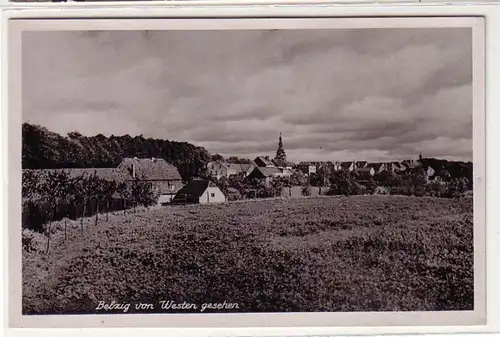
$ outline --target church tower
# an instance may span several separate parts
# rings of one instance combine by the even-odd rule
[[[283,146],[282,135],[280,131],[279,141],[278,144],[278,148],[276,154],[275,160],[286,162],[286,154]]]

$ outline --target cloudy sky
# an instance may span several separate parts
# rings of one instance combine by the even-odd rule
[[[285,149],[290,160],[379,160],[415,158],[421,151],[424,157],[437,157],[472,161],[472,36],[469,28],[400,28],[396,29],[225,31],[182,31],[28,32],[23,34],[23,120],[46,127],[62,134],[77,131],[85,135],[139,135],[195,143],[213,153],[250,157],[275,154],[279,132],[283,133]]]

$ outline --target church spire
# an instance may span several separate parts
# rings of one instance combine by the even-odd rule
[[[278,148],[277,150],[275,159],[277,160],[286,161],[286,154],[284,149],[282,137],[282,133],[280,132],[279,140],[278,144]]]

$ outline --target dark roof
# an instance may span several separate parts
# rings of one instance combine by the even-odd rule
[[[274,174],[281,174],[282,172],[279,168],[273,167],[257,167],[250,173],[252,174],[256,174],[260,173],[261,176],[266,177],[266,178],[271,176]]]
[[[182,179],[177,168],[162,158],[124,158],[118,167],[119,170],[123,170],[128,173],[128,178],[131,179],[133,170],[132,168],[135,164],[136,173],[136,177],[148,180],[180,180]]]
[[[372,167],[368,167],[364,168],[359,168],[355,169],[355,172],[360,173],[369,173],[372,169]]]
[[[188,201],[186,202],[198,202],[200,198],[209,186],[215,187],[216,185],[209,181],[208,180],[194,179],[178,191],[174,198],[173,197],[172,203]]]
[[[375,169],[375,170],[379,170],[384,164],[385,163],[370,163],[366,166],[369,168],[371,167]]]
[[[246,164],[246,163],[244,164],[228,164],[228,169],[233,169],[237,171],[238,172],[243,172],[243,173],[247,171],[252,165],[250,162],[250,164]]]
[[[360,161],[356,162],[356,167],[360,168],[364,168],[364,167],[367,163],[367,161]]]
[[[428,171],[430,169],[435,172],[436,171],[432,166],[428,165],[421,165],[422,168],[426,171]]]
[[[341,162],[341,167],[343,168],[347,168],[352,167],[350,166],[354,163],[351,161],[347,162]]]
[[[396,169],[400,169],[402,168],[400,163],[398,162],[392,162],[387,165],[389,165],[396,168]]]
[[[253,161],[261,160],[259,161],[261,161],[267,166],[274,166],[274,165],[271,160],[266,159],[265,157],[260,156],[258,157]]]

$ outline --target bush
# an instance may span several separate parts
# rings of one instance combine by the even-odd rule
[[[347,196],[354,195],[359,195],[363,193],[364,189],[355,179],[349,172],[339,171],[332,175],[330,179],[330,188],[327,193],[327,195],[343,195]]]
[[[305,185],[302,187],[301,194],[304,196],[310,196],[311,194],[311,187],[309,185]]]
[[[369,194],[374,194],[377,188],[377,185],[373,178],[370,178],[365,185],[366,189],[366,193]]]
[[[243,199],[241,194],[237,189],[233,188],[228,188],[227,195],[227,200],[230,201],[234,201]]]
[[[42,234],[33,231],[28,229],[24,229],[22,232],[22,249],[27,252],[34,252],[43,251],[44,249],[45,236]]]

